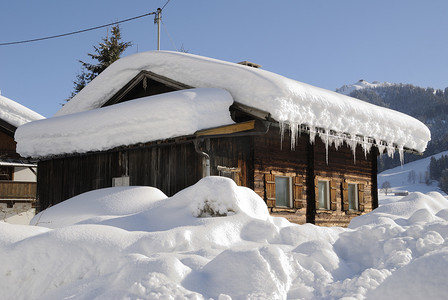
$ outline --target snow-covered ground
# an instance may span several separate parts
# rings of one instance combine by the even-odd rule
[[[270,217],[262,199],[249,189],[236,186],[232,180],[220,177],[208,177],[169,198],[157,189],[146,187],[118,187],[89,192],[47,209],[32,220],[31,226],[0,223],[0,285],[1,299],[262,299],[445,299],[448,292],[448,200],[444,195],[430,190],[427,194],[416,192],[403,197],[381,195],[381,207],[368,214],[355,218],[347,229],[318,227],[310,224],[294,225],[282,218]],[[407,179],[406,172],[389,171],[378,176],[388,178],[394,188],[412,190],[410,185],[399,186],[400,176]]]
[[[425,174],[429,171],[428,169],[431,157],[427,157],[413,162],[408,163],[398,167],[384,171],[378,175],[378,186],[380,189],[379,197],[387,196],[381,189],[384,182],[389,182],[391,187],[391,193],[393,194],[397,192],[420,192],[425,193],[435,191],[444,194],[438,187],[438,183],[432,180],[429,185],[425,183],[425,177],[429,174]],[[443,155],[448,155],[448,151],[447,151],[431,156],[438,159]],[[390,198],[390,193],[387,197]]]

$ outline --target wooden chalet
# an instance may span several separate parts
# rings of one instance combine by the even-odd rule
[[[14,136],[17,126],[25,122],[25,120],[31,121],[43,117],[0,95],[0,193],[0,220],[13,223],[27,223],[34,214],[34,207],[36,203],[36,172],[37,164],[29,161],[20,156],[16,151],[16,143],[14,140]],[[20,121],[14,120],[19,119]]]
[[[40,210],[87,191],[114,186],[124,185],[157,187],[169,196],[195,183],[206,175],[231,177],[238,185],[249,187],[264,199],[272,215],[285,217],[296,224],[310,223],[326,226],[346,226],[353,217],[369,212],[378,207],[377,156],[385,150],[374,144],[367,153],[358,143],[355,149],[344,142],[337,146],[326,144],[313,129],[304,124],[300,124],[300,132],[291,148],[291,135],[281,133],[283,125],[274,119],[270,112],[235,100],[228,110],[235,124],[201,129],[192,134],[157,140],[122,145],[105,150],[38,156],[38,198]],[[101,101],[83,110],[92,110],[163,93],[200,87],[192,79],[186,82],[171,78],[145,67],[130,79],[122,83]],[[252,68],[246,65],[237,68]],[[324,134],[334,134],[328,130]]]

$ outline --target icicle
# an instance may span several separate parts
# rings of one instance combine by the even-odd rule
[[[309,134],[310,144],[314,144],[316,133],[316,128],[314,128],[310,127]]]
[[[389,145],[388,143],[386,147],[387,153],[387,155],[391,158],[393,158],[394,157],[395,149],[393,146],[389,146]]]
[[[328,131],[327,129],[325,133],[326,137],[325,141],[326,155],[326,163],[328,166],[328,161],[329,159],[328,160],[329,153],[328,155],[329,149],[329,138]]]
[[[379,155],[380,154],[382,155],[384,152],[386,147],[381,143],[383,142],[380,142],[377,146],[379,151]]]
[[[291,141],[291,150],[293,150],[295,149],[296,141],[298,137],[298,124],[293,122],[288,125],[290,125]]]
[[[347,139],[346,142],[351,149],[353,154],[354,164],[356,164],[356,154],[357,142],[355,138],[353,139]]]
[[[367,158],[367,154],[370,153],[372,145],[372,144],[369,140],[369,138],[365,137],[363,137],[363,139],[362,146],[364,151],[365,157],[366,160]]]
[[[399,154],[401,165],[402,167],[404,163],[404,150],[402,146],[401,146],[399,147],[398,148]]]
[[[280,149],[282,150],[283,139],[284,139],[285,123],[283,122],[279,122],[280,130],[281,140]]]

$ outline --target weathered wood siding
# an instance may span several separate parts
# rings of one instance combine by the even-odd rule
[[[0,130],[0,157],[17,158],[20,156],[16,153],[16,142],[14,141],[14,137]]]
[[[365,155],[359,146],[354,160],[352,150],[345,145],[336,150],[334,146],[328,148],[328,162],[324,143],[318,137],[312,145],[307,134],[303,134],[298,138],[295,149],[291,149],[290,138],[286,133],[282,142],[279,131],[274,127],[265,135],[251,135],[235,137],[203,138],[199,145],[200,150],[210,155],[211,174],[231,177],[240,185],[252,188],[266,203],[273,215],[287,217],[290,221],[302,224],[306,222],[327,226],[346,226],[353,217],[371,210],[377,206],[376,159],[377,153],[375,149],[369,154]],[[196,150],[192,139],[168,143],[153,143],[138,147],[129,147],[120,151],[103,152],[41,161],[38,166],[38,198],[42,209],[84,192],[112,186],[112,178],[127,176],[131,185],[157,187],[169,196],[195,183],[202,177],[204,159]],[[275,191],[275,176],[285,176],[290,178],[292,202],[286,207],[276,206]],[[324,210],[316,208],[317,192],[316,187],[318,179],[328,180],[331,184],[331,208]],[[348,211],[344,188],[349,183],[357,183],[362,200],[359,211]],[[223,169],[232,171],[226,174],[221,173]]]
[[[377,152],[375,148],[366,156],[360,147],[357,147],[355,160],[351,149],[345,143],[336,150],[334,146],[330,146],[328,150],[328,164],[325,144],[317,136],[315,142],[310,144],[308,134],[303,134],[298,138],[295,149],[291,151],[290,138],[286,133],[282,145],[279,132],[272,129],[268,134],[254,138],[254,191],[265,200],[273,215],[285,217],[291,221],[301,224],[307,222],[325,226],[346,226],[353,217],[370,211],[378,206],[376,175],[376,164]],[[286,176],[291,178],[293,203],[290,207],[275,207],[275,176]],[[363,201],[359,211],[348,211],[343,204],[343,184],[348,182],[358,184]],[[316,186],[318,178],[330,181],[331,208],[327,210],[316,209],[317,192]]]
[[[308,152],[308,136],[303,135],[298,138],[296,147],[292,151],[290,138],[286,133],[282,142],[278,128],[271,128],[266,135],[254,137],[254,191],[265,200],[273,215],[287,217],[290,221],[302,224],[307,222],[307,203],[306,199],[308,175]],[[275,175],[280,176],[289,176],[294,180],[293,185],[293,191],[294,205],[290,208],[279,208],[275,206],[275,201],[266,198],[273,198],[271,194],[275,194],[275,186],[271,182],[275,179]]]
[[[0,199],[36,199],[36,182],[30,182],[8,181],[0,181]]]
[[[253,141],[251,137],[247,136],[243,137],[237,137],[227,138],[211,139],[207,142],[203,143],[203,150],[210,155],[211,175],[220,176],[226,176],[218,170],[218,166],[236,169],[236,171],[231,173],[231,178],[235,180],[238,185],[245,186],[253,189],[253,173],[254,169],[253,164]]]
[[[345,144],[337,149],[333,146],[329,147],[328,152],[328,165],[326,159],[326,152],[325,145],[320,138],[316,138],[314,145],[312,147],[314,151],[314,177],[331,180],[332,201],[335,206],[328,210],[322,210],[316,209],[314,224],[325,226],[346,226],[352,218],[361,214],[369,212],[376,207],[374,204],[377,197],[376,186],[374,186],[374,180],[376,183],[376,160],[377,158],[375,149],[366,155],[360,146],[357,146],[355,158],[351,149]],[[357,211],[347,211],[343,209],[343,186],[344,182],[350,182],[357,183],[359,188],[363,194],[363,206]],[[316,194],[309,193],[310,198]],[[313,203],[313,201],[308,202]]]
[[[197,182],[202,177],[202,157],[195,152],[194,146],[190,141],[189,143],[162,145],[152,145],[147,147],[131,148],[121,151],[102,152],[68,157],[56,158],[38,162],[38,197],[41,210],[75,196],[88,191],[112,186],[112,179],[116,177],[129,176],[130,185],[141,186],[155,186],[169,196],[180,190]]]

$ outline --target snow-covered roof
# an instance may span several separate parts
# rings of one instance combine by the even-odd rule
[[[45,118],[39,114],[35,112],[12,100],[0,95],[0,118],[9,124],[12,125],[16,128],[24,124],[35,120],[39,120]]]
[[[101,151],[124,145],[129,145],[193,134],[198,130],[230,124],[234,123],[229,115],[229,108],[233,101],[231,95],[223,89],[202,88],[185,90],[142,98],[102,108],[33,122],[22,126],[17,129],[15,136],[17,143],[17,152],[26,157],[38,157],[71,153],[84,153],[88,151]]]
[[[99,75],[70,101],[56,113],[56,117],[94,109],[100,107],[141,71],[149,71],[193,87],[211,87],[226,89],[236,102],[268,112],[277,121],[282,125],[288,125],[293,137],[297,136],[301,124],[305,124],[324,139],[328,139],[321,132],[334,132],[341,133],[331,140],[338,145],[337,139],[360,144],[366,149],[370,149],[372,138],[375,145],[389,146],[389,150],[408,148],[420,152],[424,151],[430,138],[430,131],[423,123],[407,115],[334,92],[296,81],[268,71],[190,54],[165,51],[155,51],[135,54],[118,60]],[[358,140],[361,135],[365,140]]]

